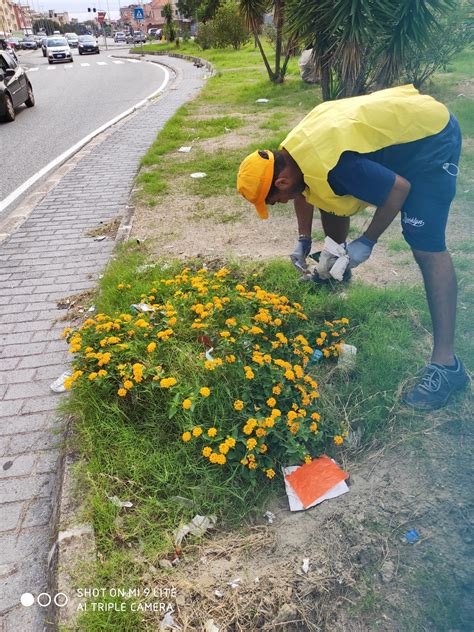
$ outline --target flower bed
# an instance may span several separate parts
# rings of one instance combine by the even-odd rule
[[[303,305],[260,287],[257,273],[245,278],[226,268],[213,272],[204,267],[195,271],[185,267],[177,274],[158,279],[146,294],[141,294],[139,306],[126,313],[100,314],[88,319],[76,330],[66,329],[65,333],[73,355],[73,374],[64,384],[71,389],[93,389],[103,399],[128,411],[131,421],[135,409],[146,410],[146,402],[152,398],[162,412],[156,423],[165,424],[173,441],[178,437],[213,467],[229,467],[252,479],[259,474],[272,479],[282,465],[297,464],[322,454],[330,443],[341,444],[346,433],[343,423],[328,422],[321,418],[318,408],[317,374],[320,363],[337,356],[349,321],[345,318],[317,323],[305,313]],[[120,283],[117,290],[133,293],[132,285]]]

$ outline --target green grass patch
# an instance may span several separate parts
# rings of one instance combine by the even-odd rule
[[[407,252],[411,250],[407,243],[403,238],[391,238],[387,243],[387,249],[391,252]]]

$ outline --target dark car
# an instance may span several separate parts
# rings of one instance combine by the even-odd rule
[[[35,50],[39,47],[38,46],[35,35],[28,35],[23,39],[22,44],[22,48],[26,50],[28,49],[31,50]]]
[[[85,54],[99,54],[100,50],[99,45],[97,41],[93,36],[89,35],[82,35],[84,36],[79,36],[78,40],[78,50],[80,55]]]
[[[0,51],[0,117],[4,120],[9,122],[15,120],[15,109],[24,103],[28,107],[34,107],[35,101],[31,84],[25,72],[9,53],[4,51]]]

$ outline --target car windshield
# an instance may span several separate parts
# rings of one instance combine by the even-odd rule
[[[68,34],[66,35],[67,39],[78,39],[78,36],[75,34]]]
[[[80,38],[79,36],[79,41],[85,43],[87,43],[94,42],[94,38],[91,36],[81,36]]]
[[[32,35],[28,35],[25,39],[25,41],[35,41],[35,36]]]
[[[49,47],[66,46],[67,44],[66,40],[63,38],[52,38],[47,40],[47,46]]]

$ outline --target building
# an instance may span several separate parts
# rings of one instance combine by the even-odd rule
[[[30,7],[27,5],[13,4],[17,25],[17,30],[22,30],[25,35],[32,33],[32,15]]]
[[[142,30],[146,32],[149,28],[163,28],[165,21],[163,14],[163,8],[168,2],[165,0],[151,0],[150,2],[142,4],[134,4],[124,7],[120,7],[120,21],[125,25],[131,25],[134,30]],[[134,9],[138,7],[144,8],[144,21],[136,21],[133,19]],[[179,14],[176,6],[176,2],[171,2],[173,13],[177,22],[179,19]]]
[[[8,0],[0,0],[0,37],[10,35],[19,29],[17,22],[16,15],[13,2],[11,2]]]

